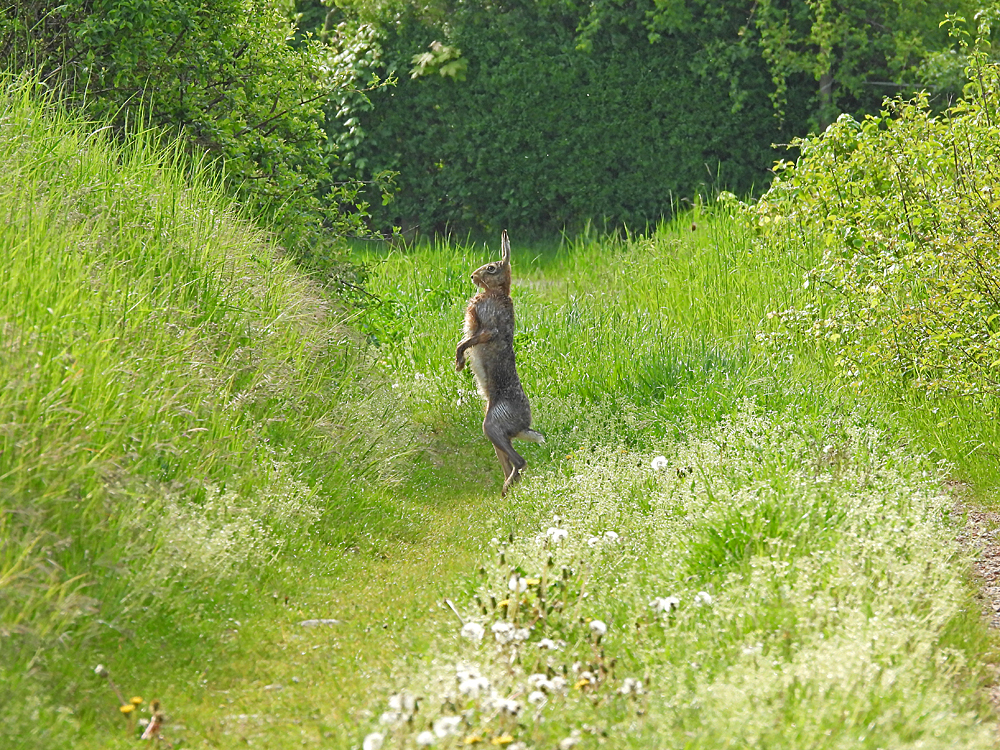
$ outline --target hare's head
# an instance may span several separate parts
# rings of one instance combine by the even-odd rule
[[[475,284],[485,290],[499,291],[509,296],[511,282],[510,259],[510,247],[509,240],[506,230],[502,230],[501,257],[500,262],[491,262],[477,269],[472,273],[471,278]]]

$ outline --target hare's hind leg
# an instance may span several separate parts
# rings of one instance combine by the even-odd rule
[[[498,446],[494,445],[495,452],[501,464],[505,480],[509,477],[513,470],[513,465],[505,452]]]
[[[518,481],[522,469],[526,466],[527,462],[512,446],[510,437],[503,426],[490,418],[489,412],[484,423],[484,433],[493,444],[505,474],[505,480],[502,491],[501,496],[505,495],[509,486]]]

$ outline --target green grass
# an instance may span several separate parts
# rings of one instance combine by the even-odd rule
[[[472,270],[492,255],[486,247],[457,243],[357,250],[379,303],[349,312],[295,268],[214,187],[211,173],[150,136],[122,146],[98,127],[69,116],[30,86],[7,81],[0,94],[0,242],[0,331],[0,733],[4,748],[114,748],[134,745],[141,728],[118,712],[118,698],[93,668],[102,663],[125,695],[164,701],[166,739],[180,747],[360,747],[366,734],[385,733],[385,747],[410,748],[437,723],[436,747],[550,747],[991,748],[995,726],[984,688],[993,651],[967,579],[969,556],[958,549],[945,458],[957,455],[971,433],[934,436],[934,425],[839,383],[818,344],[769,344],[768,312],[795,304],[809,254],[759,242],[728,204],[702,208],[641,238],[582,237],[524,249],[513,231],[518,367],[546,444],[526,446],[527,479],[503,501],[499,466],[481,431],[482,407],[468,373],[454,373],[453,361]],[[482,642],[460,635],[468,622],[484,626]],[[311,629],[298,623],[316,617],[339,621]],[[650,603],[668,596],[678,603],[662,613]]]

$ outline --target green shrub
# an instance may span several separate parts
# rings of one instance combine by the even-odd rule
[[[855,382],[872,381],[886,374],[926,392],[970,396],[1000,393],[1000,271],[995,248],[1000,212],[995,176],[1000,155],[1000,69],[974,53],[965,95],[954,107],[936,116],[924,94],[911,100],[887,102],[882,113],[859,121],[845,115],[822,135],[795,142],[802,152],[797,164],[784,163],[773,186],[753,211],[764,232],[795,246],[819,244],[823,259],[806,273],[805,284],[816,293],[811,303],[776,313],[785,331],[825,340],[836,352],[843,369]]]

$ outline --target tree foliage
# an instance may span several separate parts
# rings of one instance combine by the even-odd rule
[[[44,80],[86,107],[94,117],[111,122],[122,132],[149,124],[182,137],[194,152],[216,158],[231,189],[256,213],[270,220],[290,244],[315,243],[320,225],[341,232],[360,229],[365,206],[357,204],[357,184],[333,182],[331,168],[338,156],[324,133],[325,102],[355,84],[352,76],[337,68],[326,46],[309,37],[290,45],[292,29],[287,18],[268,0],[69,0],[57,6],[42,0],[22,0],[0,14],[1,56],[10,67],[36,69]]]

